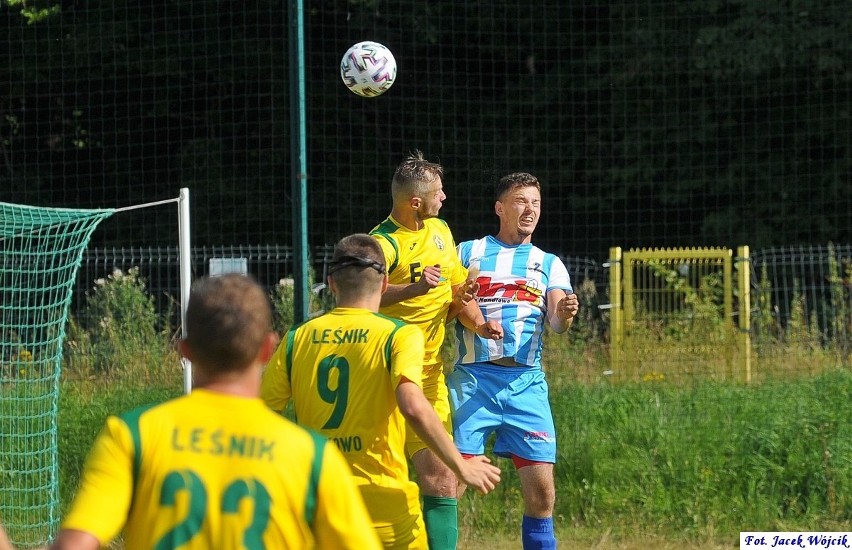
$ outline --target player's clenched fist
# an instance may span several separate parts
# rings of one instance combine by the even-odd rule
[[[420,278],[419,283],[423,289],[424,294],[433,288],[436,288],[439,284],[441,280],[441,270],[440,265],[434,265],[425,267]]]
[[[502,339],[504,334],[502,326],[498,321],[490,320],[476,327],[476,333],[480,336],[486,339],[497,340]]]
[[[567,295],[558,302],[557,307],[557,313],[560,318],[567,321],[575,317],[579,310],[579,301],[577,295],[572,293]]]

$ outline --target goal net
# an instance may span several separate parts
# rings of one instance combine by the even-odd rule
[[[0,517],[14,543],[21,546],[43,545],[57,529],[59,520],[59,476],[57,456],[57,428],[58,386],[65,329],[75,280],[84,250],[93,232],[101,221],[113,214],[114,210],[83,210],[37,207],[0,203],[0,388]]]

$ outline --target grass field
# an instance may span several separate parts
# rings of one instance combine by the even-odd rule
[[[555,520],[563,548],[637,549],[642,548],[735,548],[740,530],[852,530],[852,427],[852,373],[840,369],[804,380],[747,386],[715,382],[698,382],[688,387],[675,387],[658,381],[634,385],[577,384],[554,374],[552,400],[560,440],[557,467],[557,506]],[[62,384],[59,429],[62,506],[68,502],[79,479],[83,457],[106,415],[178,394],[181,380],[176,374],[174,383],[156,388],[141,381],[105,386],[100,380],[78,380]],[[466,494],[460,504],[461,548],[498,550],[519,547],[519,528],[522,506],[517,477],[508,461],[495,459],[505,472],[502,484],[491,495]]]
[[[727,543],[712,541],[691,540],[673,535],[666,537],[650,534],[643,534],[615,537],[611,532],[587,532],[572,530],[564,530],[557,533],[557,537],[560,550],[682,550],[686,548],[693,550],[719,550],[735,548],[739,548],[738,540]],[[469,539],[460,541],[458,549],[463,550],[518,550],[521,546],[520,538],[508,536],[495,537],[489,536],[483,536],[475,540]]]

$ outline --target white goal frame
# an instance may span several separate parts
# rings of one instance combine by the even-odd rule
[[[126,211],[176,202],[178,206],[179,252],[180,302],[181,337],[186,338],[186,312],[191,286],[191,263],[190,234],[191,230],[189,204],[190,193],[188,188],[181,188],[177,198],[114,209],[114,212]],[[189,359],[182,357],[180,359],[183,370],[183,387],[186,394],[192,393],[192,365]]]

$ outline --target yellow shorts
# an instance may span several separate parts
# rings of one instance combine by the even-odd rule
[[[404,487],[396,488],[383,487],[375,485],[364,485],[359,487],[374,527],[384,548],[396,550],[428,550],[428,542],[421,507],[417,485],[410,481]]]
[[[442,362],[423,366],[423,379],[422,383],[423,391],[427,399],[432,405],[450,437],[452,438],[452,420],[447,387]],[[406,427],[406,453],[409,458],[419,451],[428,447],[409,425]]]

